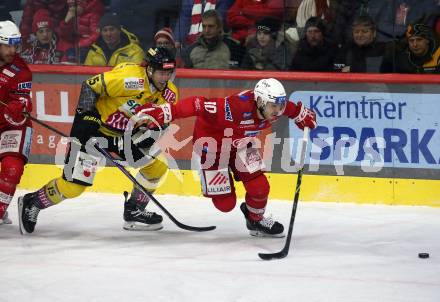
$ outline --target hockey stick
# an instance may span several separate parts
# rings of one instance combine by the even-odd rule
[[[125,175],[145,194],[163,211],[174,224],[180,228],[185,230],[192,231],[201,232],[214,230],[217,226],[199,227],[191,226],[184,224],[180,222],[164,207],[162,205],[158,200],[139,183],[121,164],[115,161],[110,153],[106,150],[102,148],[97,144],[95,144],[95,148],[114,164],[121,172]]]
[[[214,230],[217,226],[200,227],[192,226],[184,224],[176,219],[160,202],[135,179],[120,163],[118,163],[108,151],[102,148],[97,144],[93,146],[106,158],[111,162],[125,175],[145,194],[162,210],[175,225],[182,229],[190,231],[201,232],[209,231]],[[70,137],[57,129],[39,120],[28,113],[24,112],[23,114],[28,118],[34,122],[46,128],[63,137]],[[0,101],[0,104],[6,105],[4,102]]]
[[[289,226],[288,232],[285,244],[281,251],[274,253],[260,253],[258,254],[261,259],[266,260],[280,259],[284,258],[288,255],[290,246],[293,229],[296,213],[298,203],[303,171],[304,167],[304,163],[307,150],[307,146],[309,134],[309,127],[304,128],[304,133],[303,137],[302,142],[300,157],[300,168],[297,175],[297,180],[295,194],[294,199]]]

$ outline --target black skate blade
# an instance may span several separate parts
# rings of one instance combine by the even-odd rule
[[[283,250],[282,251],[275,253],[259,253],[258,256],[263,260],[269,260],[280,259],[284,258],[289,254]]]

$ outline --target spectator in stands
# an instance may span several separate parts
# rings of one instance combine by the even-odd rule
[[[230,8],[234,1],[235,0],[209,0],[205,1],[199,0],[183,0],[181,6],[179,17],[174,30],[176,41],[175,47],[178,49],[182,46],[187,46],[194,43],[202,31],[201,15],[206,11],[215,9],[221,16],[223,21],[225,19],[227,10]]]
[[[175,42],[171,28],[165,27],[155,33],[154,38],[154,42],[156,47],[163,47],[169,49],[174,54],[176,53]]]
[[[279,20],[283,20],[284,8],[284,1],[274,0],[268,0],[264,1],[260,0],[236,0],[227,13],[227,26],[231,29],[233,38],[239,41],[243,46],[245,43],[245,39],[250,35],[255,33],[255,22],[266,17],[271,17]]]
[[[360,16],[353,21],[352,28],[352,41],[348,42],[348,44],[340,50],[335,63],[335,69],[343,72],[374,73],[380,72],[380,66],[385,50],[385,42],[376,42],[376,27],[374,22],[370,16]]]
[[[33,20],[32,31],[36,38],[22,51],[21,56],[27,63],[34,64],[49,64],[70,63],[74,63],[75,59],[74,57],[67,57],[66,51],[71,45],[62,41],[60,41],[57,35],[54,31],[55,26],[48,10],[44,9],[39,9],[35,14]]]
[[[42,9],[47,9],[49,12],[54,24],[59,24],[63,20],[66,15],[68,8],[66,0],[26,0],[25,5],[24,3],[23,13],[20,26],[20,31],[22,35],[23,44],[29,43],[36,37],[32,35],[32,31],[33,17],[37,10]]]
[[[386,73],[396,72],[397,73],[425,73],[436,74],[440,73],[440,69],[439,65],[440,61],[440,49],[434,35],[432,28],[424,24],[409,25],[406,34],[407,45],[404,47],[394,47],[395,51],[390,51],[386,53],[383,59],[381,67],[381,72]]]
[[[89,47],[99,38],[99,21],[104,11],[104,6],[101,0],[67,0],[69,7],[68,11],[63,21],[59,25],[60,37],[74,44],[76,48],[69,50],[72,52],[78,57],[79,54],[79,62],[83,62]]]
[[[203,30],[201,35],[197,38],[196,42],[191,45],[182,51],[182,57],[184,61],[185,67],[190,68],[221,69],[239,68],[244,51],[237,42],[223,35],[223,25],[220,14],[215,10],[208,10],[202,14],[202,24]]]
[[[136,36],[121,27],[119,17],[114,14],[109,13],[102,16],[99,23],[100,35],[97,41],[91,45],[83,65],[100,66],[114,66],[120,63],[125,62],[141,63],[144,57],[144,53]]]
[[[293,59],[290,69],[296,71],[333,71],[333,66],[336,54],[336,48],[326,37],[326,28],[324,22],[324,20],[318,17],[312,17],[305,23],[305,37],[300,40],[298,50]]]
[[[278,20],[271,18],[264,18],[256,22],[256,34],[249,39],[247,45],[247,50],[242,62],[241,66],[243,69],[258,70],[285,70],[287,65],[286,62],[291,62],[292,57],[286,58],[285,55],[287,50],[283,41],[277,41],[278,35],[281,25]]]
[[[163,47],[169,49],[171,53],[175,56],[176,64],[177,67],[183,67],[183,63],[180,56],[180,49],[175,47],[176,43],[171,28],[167,27],[164,27],[155,33],[154,38],[154,43],[156,47]]]

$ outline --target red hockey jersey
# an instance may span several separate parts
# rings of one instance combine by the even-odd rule
[[[6,103],[13,100],[17,100],[25,103],[28,112],[32,111],[31,95],[32,81],[32,75],[30,70],[22,58],[17,54],[16,54],[12,63],[0,66],[0,101]],[[3,113],[3,106],[0,105],[0,128],[8,124],[4,118]]]
[[[204,97],[190,97],[182,100],[173,107],[173,119],[177,119],[192,116],[198,116],[195,123],[193,140],[195,141],[200,138],[207,137],[217,140],[217,146],[221,146],[222,139],[226,137],[232,137],[233,146],[237,147],[237,143],[243,138],[257,136],[263,130],[271,126],[271,122],[259,119],[257,113],[257,107],[252,90],[248,90],[223,98],[216,98],[208,99]],[[295,118],[299,112],[299,107],[292,102],[287,102],[286,108],[283,114],[289,118]]]

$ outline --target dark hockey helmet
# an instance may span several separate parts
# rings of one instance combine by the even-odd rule
[[[163,47],[154,47],[148,49],[146,55],[146,59],[148,67],[149,65],[154,70],[174,70],[176,67],[176,63],[174,54],[168,49]]]

